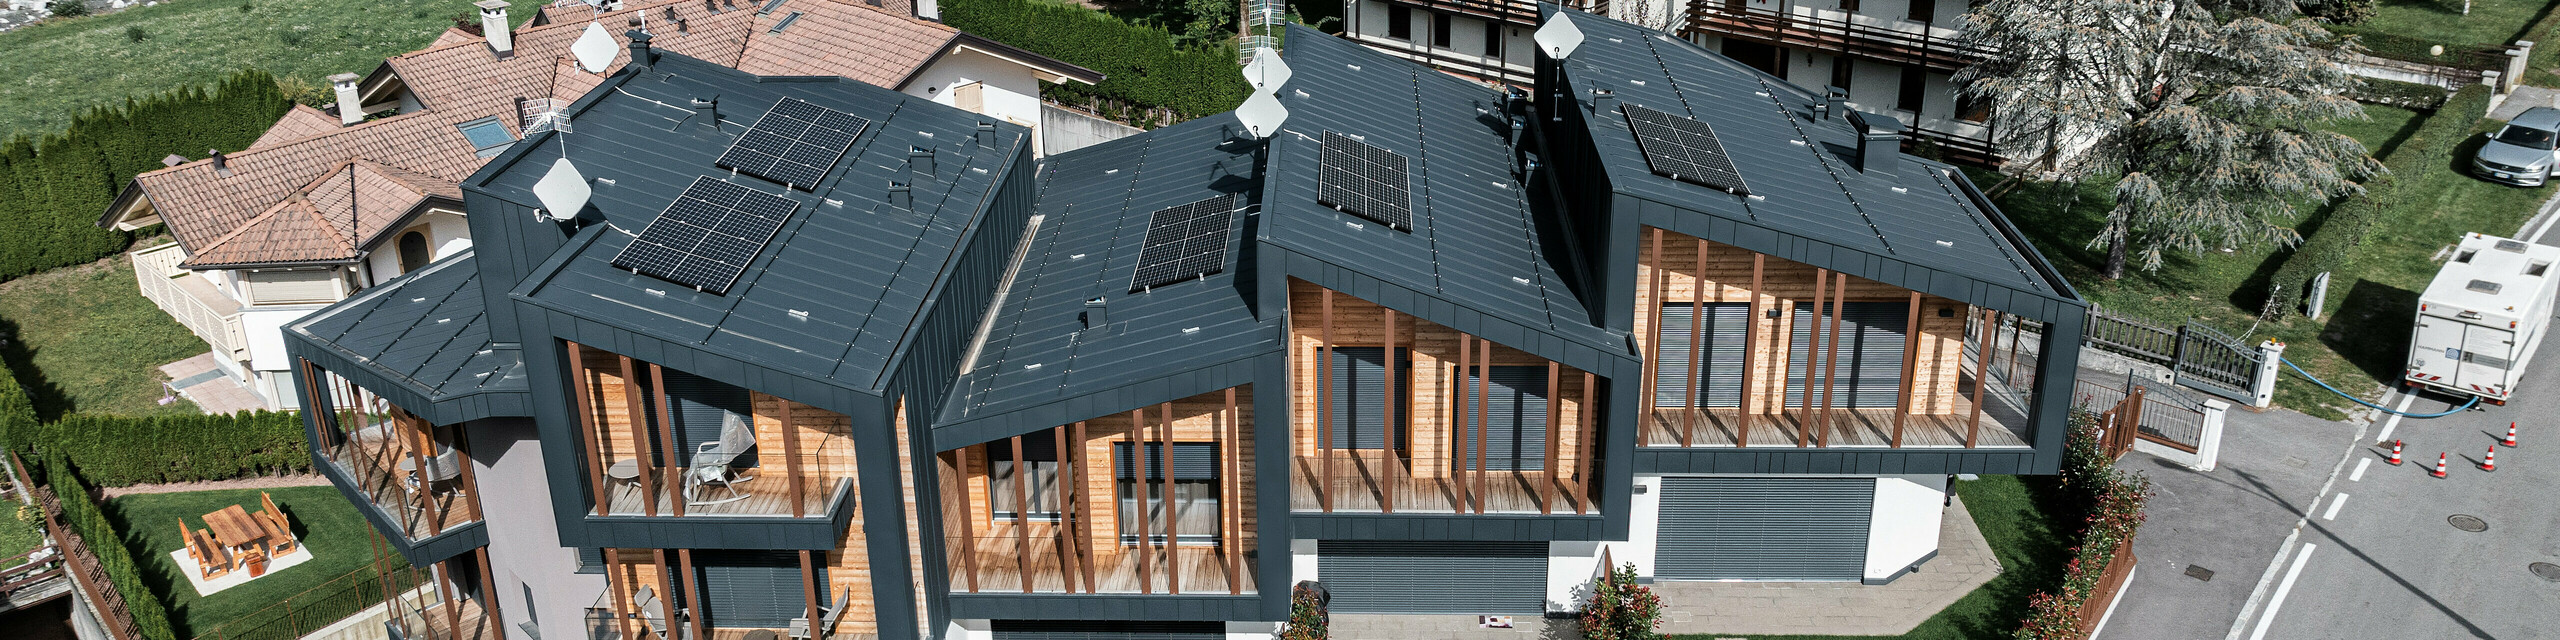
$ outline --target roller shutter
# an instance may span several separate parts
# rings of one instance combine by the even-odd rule
[[[1863,575],[1875,480],[1870,478],[1669,478],[1663,479],[1655,574],[1660,579],[1838,581],[1859,580]]]
[[[1221,622],[1160,621],[1102,621],[1074,620],[1068,621],[994,620],[989,623],[994,640],[1225,640],[1225,625]]]
[[[1749,303],[1707,303],[1703,320],[1693,320],[1696,310],[1689,303],[1669,303],[1661,308],[1662,328],[1654,407],[1679,407],[1688,405],[1690,389],[1688,378],[1692,345],[1691,334],[1693,321],[1704,345],[1698,356],[1705,364],[1704,377],[1698,381],[1696,392],[1699,407],[1739,407],[1742,391]]]
[[[726,415],[734,413],[748,420],[749,428],[753,428],[750,395],[743,388],[699,376],[670,369],[661,369],[672,412],[671,419],[681,447],[676,452],[680,463],[687,462],[701,444],[718,441]],[[757,466],[757,452],[752,450],[739,458],[734,466],[748,467]]]
[[[1542,366],[1492,366],[1489,383],[1482,386],[1485,397],[1480,405],[1474,394],[1479,387],[1476,376],[1466,377],[1467,392],[1462,399],[1470,404],[1465,409],[1470,430],[1482,419],[1485,469],[1500,471],[1530,471],[1543,469],[1548,425],[1547,376],[1549,368]],[[1466,469],[1478,469],[1472,431],[1461,442],[1459,448]],[[1476,416],[1480,408],[1486,415]]]
[[[1906,302],[1846,302],[1840,320],[1838,356],[1842,359],[1832,391],[1832,406],[1858,408],[1895,408],[1898,402],[1908,309]],[[1817,329],[1812,304],[1796,308],[1789,351],[1788,406],[1801,407],[1808,375],[1819,402],[1825,365],[1811,348],[1815,330],[1821,330],[1826,352],[1831,338],[1829,318],[1822,318]]]
[[[694,556],[696,573],[704,606],[704,620],[714,628],[785,628],[791,619],[804,616],[805,603],[797,553],[790,552],[720,550],[696,550]],[[820,593],[820,601],[827,602],[828,594]],[[826,584],[820,575],[817,584]]]
[[[1539,615],[1545,611],[1546,542],[1501,542],[1319,541],[1318,574],[1332,598],[1329,610],[1338,613],[1452,614],[1494,614]]]
[[[1363,449],[1402,448],[1398,439],[1410,411],[1399,411],[1390,429],[1386,404],[1388,377],[1383,347],[1339,347],[1332,350],[1332,446],[1336,448]],[[1402,403],[1410,400],[1409,374],[1411,360],[1408,349],[1397,348],[1397,375],[1392,377],[1395,397]]]

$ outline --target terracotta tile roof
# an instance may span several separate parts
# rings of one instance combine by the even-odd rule
[[[429,48],[438,47],[458,42],[477,41],[481,37],[470,32],[465,31],[458,27],[450,27],[443,32],[430,44]]]
[[[325,112],[326,123],[296,109],[251,148],[228,156],[226,174],[202,160],[140,175],[135,179],[174,235],[195,257],[188,266],[349,260],[370,238],[337,224],[325,239],[292,235],[318,233],[325,227],[312,216],[333,216],[306,194],[328,191],[315,186],[361,158],[377,166],[447,190],[485,163],[455,125],[494,115],[519,137],[516,98],[576,99],[603,79],[576,66],[567,49],[591,22],[603,24],[621,49],[607,74],[627,60],[627,22],[645,12],[655,48],[765,75],[841,75],[892,89],[938,52],[959,33],[948,26],[889,13],[856,0],[791,0],[771,15],[756,17],[751,1],[710,13],[699,0],[630,3],[620,12],[597,12],[587,7],[543,8],[548,24],[516,29],[512,57],[494,60],[481,38],[449,31],[429,47],[385,61],[426,109],[340,128]],[[778,34],[770,29],[793,11],[804,15]],[[679,32],[668,11],[685,26]]]
[[[339,164],[319,178],[192,255],[183,265],[193,268],[303,261],[346,261],[361,257],[360,248],[371,246],[430,198],[459,201],[462,197],[457,183],[359,158]]]
[[[312,107],[296,104],[273,125],[249,146],[254,149],[335,131],[343,126],[338,117]]]

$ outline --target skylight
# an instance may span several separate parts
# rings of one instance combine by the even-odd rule
[[[458,124],[457,127],[474,147],[478,157],[490,157],[502,152],[516,140],[497,117],[489,117]]]

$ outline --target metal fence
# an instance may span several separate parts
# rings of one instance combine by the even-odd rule
[[[2133,426],[2137,437],[2189,453],[2196,453],[2202,443],[2205,417],[2203,399],[2169,385],[2140,385],[2129,372],[2123,380],[2095,380],[2084,378],[2076,381],[2073,403],[2076,408],[2094,413],[2117,409],[2133,389],[2139,388],[2144,391],[2144,401]]]
[[[2087,345],[2136,360],[2169,367],[2177,384],[2252,405],[2250,394],[2255,387],[2264,355],[2259,349],[2210,326],[2191,321],[2170,328],[2092,306],[2084,326],[2084,340]]]
[[[385,602],[386,580],[390,594],[406,594],[423,582],[420,575],[397,556],[386,556],[314,587],[196,635],[196,640],[291,640],[308,635]]]

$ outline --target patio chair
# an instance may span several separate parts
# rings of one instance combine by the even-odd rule
[[[677,623],[685,613],[683,609],[676,609],[670,614],[668,603],[658,597],[652,586],[643,585],[634,596],[635,608],[639,611],[637,615],[654,637],[670,640],[683,640],[680,636],[687,635],[685,627]]]
[[[689,506],[705,506],[735,502],[750,497],[735,488],[734,484],[752,480],[754,476],[739,476],[733,466],[744,453],[755,446],[753,431],[740,415],[730,412],[724,418],[720,437],[716,441],[701,443],[691,457],[687,476],[686,499]],[[713,485],[718,486],[726,495],[716,499],[705,499],[703,489]]]
[[[231,556],[212,540],[209,531],[199,531],[189,528],[182,518],[179,523],[183,541],[196,563],[201,578],[207,580],[214,579],[230,573],[233,564]]]
[[[847,610],[851,592],[840,588],[838,596],[832,607],[822,608],[821,617],[814,637],[808,619],[804,617],[790,619],[787,636],[793,640],[832,640],[837,623]]]

